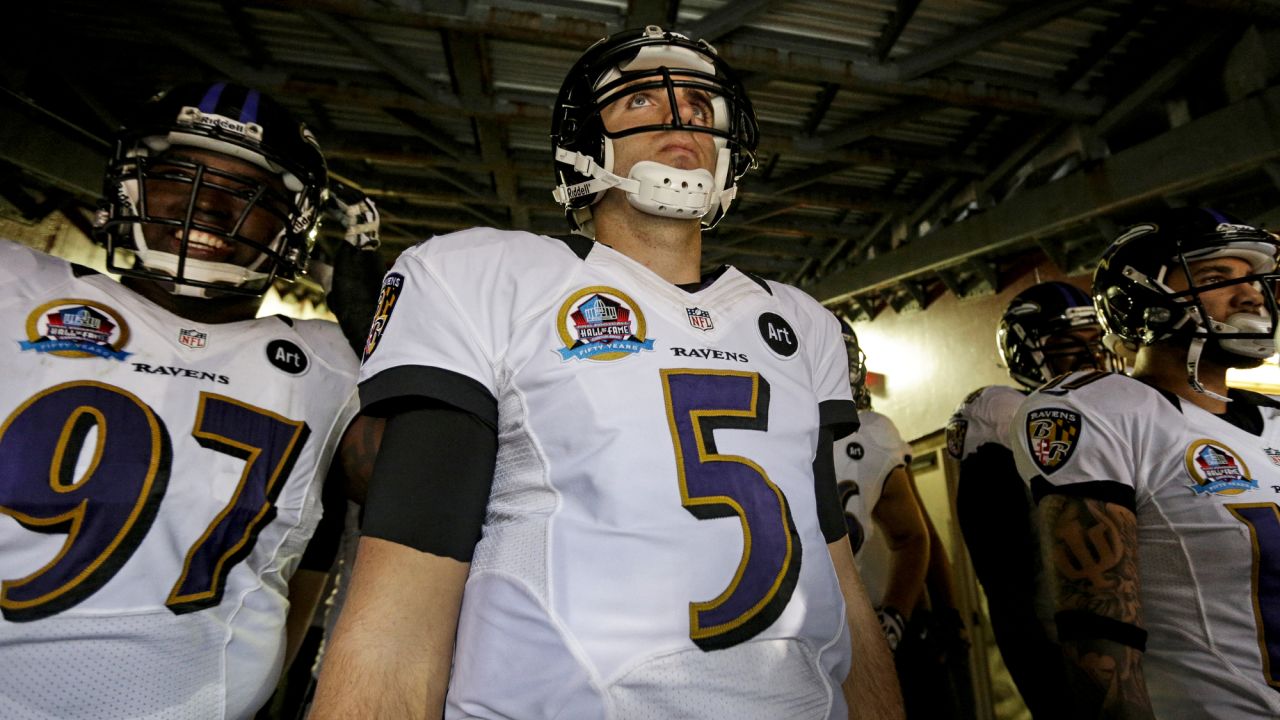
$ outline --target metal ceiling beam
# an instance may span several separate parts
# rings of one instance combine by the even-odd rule
[[[222,48],[213,46],[161,19],[158,12],[143,11],[162,7],[144,3],[130,11],[130,18],[155,37],[162,39],[194,59],[217,71],[227,78],[246,86],[260,88],[278,85],[285,81],[286,73],[275,69],[258,69],[234,59]]]
[[[1020,112],[1057,114],[1066,117],[1095,117],[1102,112],[1102,98],[1062,92],[1048,85],[1040,92],[934,78],[904,82],[898,78],[896,66],[875,64],[855,45],[804,38],[746,27],[735,34],[732,42],[717,44],[721,56],[740,72],[756,72],[778,77],[800,77],[816,83],[829,82],[873,92],[929,97],[956,105]],[[492,7],[480,17],[464,17],[398,11],[359,0],[252,0],[255,6],[317,11],[341,17],[410,28],[442,30],[452,29],[499,39],[526,42],[544,46],[583,50],[615,29],[610,24],[538,12],[518,11]]]
[[[815,152],[823,152],[836,149],[867,138],[887,129],[916,120],[923,116],[944,108],[945,104],[932,99],[910,99],[870,117],[862,119],[845,126],[818,136],[797,137],[795,141],[799,148],[809,148]]]
[[[627,4],[627,11],[625,24],[627,28],[636,28],[651,25],[658,25],[665,28],[670,26],[676,17],[679,0],[629,0]]]
[[[1149,14],[1154,4],[1153,0],[1138,0],[1120,10],[1119,16],[1112,20],[1099,32],[1090,38],[1088,46],[1054,78],[1059,89],[1067,92],[1078,82],[1088,75],[1101,62],[1113,52],[1116,48],[1139,24],[1143,18]]]
[[[1156,98],[1167,92],[1189,72],[1200,66],[1200,59],[1220,46],[1226,39],[1236,36],[1238,27],[1208,27],[1194,33],[1189,45],[1179,45],[1172,49],[1170,58],[1129,94],[1117,102],[1094,124],[1093,129],[1098,136],[1105,137]]]
[[[491,101],[492,88],[490,62],[484,38],[450,31],[446,36],[446,47],[456,90],[465,102],[483,103]],[[512,225],[515,229],[528,229],[529,215],[526,209],[517,202],[518,184],[516,172],[505,160],[507,155],[505,127],[491,119],[478,118],[473,121],[482,159],[495,168],[492,172],[494,185],[500,200],[508,206]]]
[[[101,195],[103,172],[111,147],[103,140],[67,122],[5,89],[0,89],[0,159],[13,164],[61,189],[85,199],[96,199]]]
[[[420,70],[408,67],[403,60],[394,56],[354,27],[354,25],[315,9],[303,9],[299,12],[312,23],[342,42],[356,54],[372,63],[394,78],[401,84],[426,100],[439,105],[458,105],[457,99],[452,95],[441,91]]]
[[[820,280],[807,290],[823,302],[837,302],[854,294],[890,286],[919,274],[945,268],[968,259],[1020,245],[1093,219],[1168,195],[1189,192],[1212,183],[1255,170],[1280,157],[1280,87],[1273,88],[1112,156],[1096,165],[1020,195],[992,209],[945,228],[904,247]]]
[[[735,30],[768,11],[774,6],[781,4],[780,0],[740,0],[728,3],[715,10],[711,11],[686,28],[686,34],[693,39],[704,39],[710,43]]]
[[[898,60],[896,64],[899,72],[899,79],[905,81],[911,80],[950,64],[987,46],[1042,25],[1052,20],[1072,12],[1087,4],[1087,0],[1057,0],[1052,2],[1033,2],[1020,5],[986,25],[975,29],[965,29],[945,40],[930,44],[926,49],[920,50]]]
[[[885,26],[873,47],[872,54],[878,61],[883,62],[889,55],[903,32],[911,20],[922,0],[896,0],[895,10],[890,12]]]

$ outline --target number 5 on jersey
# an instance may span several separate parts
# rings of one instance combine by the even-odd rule
[[[45,565],[25,577],[0,582],[0,612],[8,621],[34,621],[71,608],[104,586],[132,556],[153,523],[169,481],[172,457],[170,434],[152,408],[128,391],[96,381],[64,383],[38,393],[15,410],[0,428],[0,511],[32,531],[67,535],[59,552]],[[230,570],[249,553],[259,530],[274,517],[274,502],[309,434],[307,425],[211,392],[201,394],[192,434],[201,446],[243,459],[246,465],[230,501],[188,551],[182,571],[165,604],[178,615],[218,604]],[[88,461],[79,477],[75,474],[91,432],[96,429]]]
[[[801,567],[801,544],[784,493],[771,481],[763,469],[749,458],[718,453],[714,433],[719,429],[768,431],[769,385],[758,373],[696,370],[662,370],[661,375],[675,454],[682,504],[688,512],[700,520],[738,517],[743,531],[743,555],[729,586],[714,599],[689,603],[691,640],[704,651],[722,649],[747,641],[771,625],[780,616],[792,597]]]

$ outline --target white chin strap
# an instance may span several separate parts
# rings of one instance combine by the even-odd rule
[[[222,284],[239,287],[252,282],[265,280],[268,276],[264,273],[229,263],[211,262],[187,257],[184,269],[184,277],[202,282]],[[176,277],[178,273],[179,255],[152,250],[136,250],[135,254],[140,264],[148,270]],[[214,288],[191,286],[174,281],[170,290],[171,294],[196,297],[209,297],[218,291]]]
[[[724,213],[735,197],[737,188],[723,190],[727,178],[730,152],[727,147],[720,150],[714,178],[706,169],[684,170],[651,161],[642,161],[635,164],[625,178],[615,174],[598,164],[590,156],[557,147],[556,160],[573,166],[576,172],[593,179],[573,185],[560,185],[553,190],[553,196],[558,203],[566,205],[574,199],[598,193],[611,188],[621,189],[632,206],[647,214],[680,219],[701,219],[716,206]]]
[[[1209,322],[1213,332],[1220,337],[1217,342],[1224,350],[1241,356],[1259,359],[1268,357],[1276,351],[1273,342],[1266,339],[1252,338],[1226,339],[1222,337],[1237,333],[1261,334],[1271,332],[1271,318],[1250,313],[1237,313],[1230,316],[1226,322],[1213,321]],[[1224,402],[1231,402],[1231,399],[1210,391],[1201,384],[1198,378],[1198,364],[1208,338],[1198,337],[1193,339],[1188,350],[1187,363],[1188,382],[1195,391]]]

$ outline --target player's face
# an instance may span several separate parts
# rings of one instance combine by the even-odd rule
[[[703,132],[677,131],[643,132],[612,140],[614,152],[614,173],[626,177],[636,162],[648,160],[684,170],[702,168],[714,173],[715,161],[714,136]],[[659,75],[639,79],[623,87],[618,94],[600,113],[607,132],[614,133],[640,126],[671,123],[673,115],[669,93],[665,86],[650,87],[628,93],[630,87],[653,82]],[[676,111],[684,125],[713,128],[715,120],[711,94],[702,88],[675,87]]]
[[[1083,369],[1101,367],[1101,329],[1097,327],[1083,327],[1050,336],[1044,344],[1043,353],[1053,375],[1057,376],[1065,373]]]
[[[1265,314],[1265,297],[1256,282],[1239,282],[1199,293],[1199,299],[1212,320],[1224,321],[1235,313]],[[1240,258],[1224,257],[1192,262],[1188,264],[1192,282],[1197,288],[1239,279],[1251,274],[1252,269],[1248,262]],[[1180,270],[1174,270],[1166,282],[1171,289],[1180,292],[1189,289],[1186,275]]]
[[[145,212],[152,217],[183,222],[190,210],[192,223],[202,225],[264,245],[269,245],[283,229],[288,210],[286,190],[278,177],[251,163],[213,151],[177,146],[159,156],[151,165],[145,184]],[[187,236],[187,258],[248,266],[261,254],[256,247],[192,228]],[[144,232],[149,248],[179,255],[183,238],[183,226],[145,223]],[[192,196],[197,164],[206,166],[193,202]],[[252,199],[262,189],[257,201]]]

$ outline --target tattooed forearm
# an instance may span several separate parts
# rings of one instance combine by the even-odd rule
[[[349,498],[363,505],[379,448],[385,424],[385,419],[362,416],[352,422],[342,440],[340,447],[341,463],[346,479]]]
[[[1136,520],[1133,513],[1122,506],[1084,498],[1048,496],[1040,504],[1046,560],[1054,586],[1054,597],[1057,611],[1077,611],[1106,618],[1133,626],[1141,626],[1142,616],[1138,576]],[[1141,665],[1142,651],[1107,637],[1063,637],[1062,644],[1075,700],[1075,717],[1153,718]]]
[[[1052,496],[1040,504],[1045,528],[1050,534],[1047,545],[1051,553],[1049,564],[1057,581],[1056,599],[1059,610],[1084,610],[1130,624],[1141,625],[1141,610],[1138,592],[1138,577],[1136,523],[1133,513],[1121,506],[1089,499]]]

